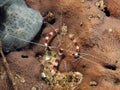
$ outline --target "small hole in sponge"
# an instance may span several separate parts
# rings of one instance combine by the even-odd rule
[[[114,84],[119,85],[120,85],[120,79],[115,79]]]
[[[48,23],[53,24],[57,21],[56,20],[55,18],[50,21],[48,21]]]
[[[117,67],[114,65],[105,65],[103,66],[107,69],[113,70],[116,70]]]
[[[108,18],[110,15],[110,13],[108,9],[107,8],[106,6],[104,9],[105,16],[106,15]]]
[[[21,55],[22,58],[28,58],[28,55]]]
[[[82,68],[86,68],[86,65],[82,65]]]
[[[35,57],[39,57],[40,56],[44,54],[41,52],[37,52],[35,55]]]

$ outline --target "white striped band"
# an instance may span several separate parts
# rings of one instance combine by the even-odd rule
[[[78,46],[76,46],[76,49],[80,49],[80,47]]]
[[[50,40],[49,39],[48,35],[47,37],[45,37],[46,40]]]
[[[43,44],[47,47],[48,47],[48,44],[46,43]]]
[[[79,54],[77,52],[73,55],[78,56]]]
[[[52,32],[48,33],[53,36],[54,33]]]
[[[56,62],[55,61],[54,66],[58,66],[58,62]]]
[[[73,41],[73,43],[76,43],[77,42],[75,38]]]
[[[61,56],[64,54],[59,52],[58,54]]]

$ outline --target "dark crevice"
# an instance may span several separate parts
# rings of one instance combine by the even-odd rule
[[[86,65],[82,65],[82,68],[86,68]]]
[[[22,58],[28,58],[28,55],[21,55]]]
[[[43,55],[43,53],[41,52],[37,52],[35,55],[35,57],[38,57]]]
[[[114,84],[119,85],[120,85],[120,79],[115,79]]]
[[[3,7],[0,7],[0,30],[4,30],[5,26],[4,28],[3,24],[6,20],[6,12]]]
[[[35,42],[39,42],[39,41],[41,37],[41,35],[43,31],[46,26],[43,22],[43,26],[42,24],[41,28],[37,34],[32,41]]]
[[[105,65],[103,66],[107,69],[113,70],[116,70],[117,67],[114,65]]]
[[[110,15],[110,11],[106,8],[108,7],[105,7],[103,12],[104,12],[107,17],[111,16]]]
[[[43,22],[43,26],[42,24],[41,28],[37,34],[33,39],[32,41],[31,39],[31,42],[35,42],[36,44],[40,42],[39,41],[41,37],[43,31],[46,26]],[[28,45],[29,50],[30,49],[32,49],[35,44],[31,43]]]
[[[55,18],[50,21],[48,21],[48,23],[53,24],[57,21],[56,20]]]
[[[0,23],[2,23],[6,21],[6,13],[3,7],[0,7]]]

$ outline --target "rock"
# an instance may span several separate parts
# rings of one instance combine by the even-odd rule
[[[0,0],[0,7],[4,7],[2,6],[6,7],[14,3],[21,5],[27,6],[26,5],[24,1],[25,0]]]
[[[5,28],[0,27],[1,28],[0,35],[3,45],[3,51],[8,52],[21,48],[27,45],[29,43],[24,41],[28,41],[32,40],[39,31],[42,25],[43,18],[42,17],[39,12],[36,11],[32,9],[27,7],[24,3],[26,3],[22,0],[5,0],[7,3],[2,6],[2,9],[4,9],[5,15],[5,19],[3,20],[4,22],[1,21],[1,25],[5,26],[3,27]],[[0,0],[0,5],[3,4],[2,0],[1,2]],[[0,14],[2,14],[1,12]]]

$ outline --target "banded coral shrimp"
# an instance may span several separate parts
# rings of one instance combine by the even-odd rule
[[[62,78],[66,77],[67,81],[69,79],[67,78],[73,75],[77,76],[72,78],[74,78],[74,79],[79,81],[76,83],[75,82],[75,86],[81,83],[82,79],[82,74],[78,73],[80,72],[75,72],[63,73],[59,74],[61,73],[58,71],[59,70],[55,68],[58,67],[59,63],[56,61],[56,57],[52,57],[50,56],[51,59],[47,58],[49,59],[47,63],[46,60],[44,64],[43,62],[44,66],[44,70],[46,71],[47,75],[51,75],[52,72],[52,76],[53,75],[57,74],[61,76],[59,77],[64,77]],[[63,51],[68,52],[71,56],[73,56],[74,59],[74,55],[71,55],[72,54],[77,52],[75,51],[68,50],[63,48],[62,50],[61,48],[59,52],[59,48],[56,46],[48,45],[47,47],[51,49],[57,49],[60,56],[62,55],[60,54],[64,54],[60,51]],[[24,42],[25,42],[37,45],[43,47],[47,48],[46,47],[46,46],[44,43],[40,44],[42,43],[31,42],[33,41],[28,41],[24,39],[20,38],[17,38],[17,37],[11,34],[9,34],[9,36],[20,40]],[[74,41],[75,39],[74,40],[73,35],[69,35],[71,36],[68,36],[68,40],[72,42],[70,43],[73,43],[73,47],[75,43],[76,45],[76,41]],[[46,75],[44,71],[42,74],[41,72],[42,77],[46,77]],[[53,78],[49,77],[51,78],[51,80],[49,79],[49,83],[53,82],[53,81],[50,81],[53,80]],[[57,77],[59,76],[56,77],[55,76],[54,82],[55,81],[55,79],[59,79]],[[47,68],[45,67],[48,66]],[[47,69],[49,68],[50,70]],[[0,32],[2,32],[1,30]],[[64,80],[63,78],[62,80]],[[47,35],[48,37],[48,34]],[[76,51],[76,48],[75,49]],[[66,67],[67,69],[67,66]],[[48,74],[47,72],[48,71]],[[77,77],[79,78],[76,78]],[[72,80],[71,81],[72,83]]]
[[[76,40],[74,39],[76,36],[76,34],[74,38],[73,37],[72,39],[73,35],[70,35],[71,40],[69,39],[69,35],[65,36],[68,37],[68,40],[71,41],[71,45],[69,46],[75,46],[73,44],[75,43],[72,41]],[[70,54],[72,56],[71,54],[75,52],[71,50],[69,52],[69,48],[68,50],[64,48],[63,47],[64,51],[63,49],[64,52],[68,52],[68,54]],[[58,46],[55,46],[55,48],[52,44],[51,47],[49,44],[48,47],[54,50],[55,49],[59,50],[60,46],[58,49]],[[43,42],[41,45],[39,44],[40,47],[41,46],[46,47]],[[74,59],[74,57],[71,58],[77,61],[79,61],[79,58],[78,59]],[[33,42],[34,44],[38,45],[37,43]],[[82,58],[81,56],[83,56],[80,52],[81,55],[80,57]],[[64,66],[67,68],[67,65]],[[67,58],[66,54],[65,55]],[[29,42],[28,40],[27,42]],[[32,43],[31,41],[30,43]],[[75,47],[74,49],[76,49]],[[66,61],[65,63],[67,63]],[[57,65],[56,63],[55,65]],[[54,72],[53,70],[52,72]],[[78,37],[78,39],[79,39],[79,38]],[[54,42],[54,41],[53,40],[53,42]],[[59,55],[60,55],[60,54],[59,53]],[[49,58],[48,57],[48,59],[49,59]],[[53,62],[54,62],[54,61],[53,60]],[[66,69],[66,71],[67,71],[67,70]]]
[[[57,46],[51,46],[49,44],[47,47],[51,49],[57,49],[59,54],[59,55],[63,55],[63,51],[68,52],[71,57],[72,54],[73,60],[74,58],[73,62],[79,61],[81,57],[82,58],[85,59],[87,58],[84,58],[84,56],[88,56],[92,57],[96,59],[100,59],[99,60],[101,59],[97,57],[93,55],[92,56],[89,52],[89,54],[80,52],[77,52],[77,54],[75,54],[76,52],[72,50],[61,48],[60,48]],[[73,34],[71,34],[67,37],[70,38],[71,43],[67,46],[70,47],[68,46],[72,45],[72,43],[73,43],[76,49],[76,51],[79,51],[80,49],[80,47],[79,47],[77,42],[75,41],[80,38],[79,37],[75,38],[74,36],[73,38]],[[24,39],[18,38],[15,36],[11,34],[9,34],[9,36],[20,40],[25,42],[29,43],[43,47],[47,48],[46,47],[46,44],[45,46],[46,43],[45,43],[43,44],[34,42],[28,41]],[[53,33],[58,34],[56,31],[53,30],[57,30],[58,29],[54,29],[56,28],[50,24],[46,22],[45,23],[49,24],[49,25],[53,31],[51,31],[45,38],[46,40],[48,36],[49,38],[49,35]],[[77,59],[76,56],[75,55],[77,55]],[[88,59],[86,60],[88,60],[91,61]],[[1,30],[0,32],[2,32]],[[48,45],[48,41],[47,43]]]

